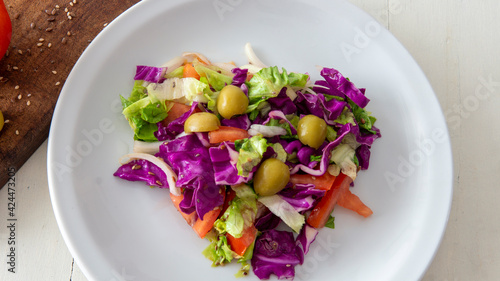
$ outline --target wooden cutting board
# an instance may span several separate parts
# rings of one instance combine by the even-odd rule
[[[110,22],[124,11],[140,0],[68,0],[64,1],[56,0],[44,1],[22,0],[4,0],[11,18],[13,31],[11,44],[8,51],[8,55],[0,60],[0,109],[7,121],[0,133],[0,189],[7,183],[9,169],[14,168],[18,170],[45,140],[48,136],[51,119],[57,99],[69,73],[81,54],[97,34]]]

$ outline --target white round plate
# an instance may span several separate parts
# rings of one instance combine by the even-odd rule
[[[147,188],[144,184],[124,181],[112,176],[119,165],[118,158],[131,151],[132,134],[128,124],[121,115],[120,95],[128,97],[132,87],[136,65],[160,65],[185,51],[198,51],[213,61],[235,61],[237,65],[247,64],[243,46],[249,41],[258,55],[266,64],[284,67],[289,71],[308,72],[314,78],[319,78],[318,65],[338,69],[359,87],[366,88],[366,94],[371,100],[367,107],[378,119],[377,124],[383,135],[372,147],[372,157],[369,170],[360,173],[353,190],[375,213],[366,219],[341,208],[335,209],[336,229],[322,229],[303,265],[296,267],[296,280],[373,280],[396,281],[421,279],[439,246],[448,218],[452,194],[452,157],[446,125],[436,97],[420,68],[399,42],[373,19],[344,0],[326,1],[285,0],[265,1],[220,0],[210,1],[180,1],[144,0],[127,11],[106,27],[82,55],[65,83],[56,107],[49,137],[48,170],[51,200],[60,230],[73,256],[89,280],[234,280],[238,265],[215,268],[201,253],[209,241],[199,239],[173,207],[167,190]],[[252,273],[244,280],[258,280]]]

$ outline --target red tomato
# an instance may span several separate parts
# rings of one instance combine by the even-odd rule
[[[10,18],[5,6],[3,0],[0,0],[0,58],[2,58],[7,50],[10,43],[12,32],[12,28]]]

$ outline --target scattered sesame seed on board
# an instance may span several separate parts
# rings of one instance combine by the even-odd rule
[[[57,86],[59,86],[61,83],[59,81],[54,84]]]
[[[5,124],[10,123],[10,120],[8,119],[4,121]]]
[[[21,51],[19,48],[18,53],[22,55],[23,54],[22,49]]]
[[[15,132],[16,135],[19,135],[19,131],[17,129]]]
[[[31,97],[31,94],[28,94],[27,97]]]
[[[20,93],[17,97],[18,100],[21,100],[22,99],[22,95]]]
[[[58,9],[61,7],[59,5],[55,5],[55,8]]]
[[[17,90],[19,89],[19,85],[17,85],[13,88]]]
[[[49,49],[52,45],[52,43],[48,43],[47,47],[49,47]]]
[[[30,106],[31,102],[28,100],[26,103],[27,106]]]
[[[54,75],[57,74],[57,71],[53,70],[52,72]]]
[[[103,25],[105,28],[108,24],[109,23],[104,23]]]
[[[36,46],[40,47],[44,44],[40,42],[36,44],[38,45]]]
[[[46,40],[44,38],[40,38],[38,39],[40,42],[44,42]]]

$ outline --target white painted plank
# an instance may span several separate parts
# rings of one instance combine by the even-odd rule
[[[15,176],[15,217],[9,217],[7,212],[8,198],[8,185],[0,190],[0,221],[2,225],[0,229],[0,252],[2,256],[2,264],[0,272],[0,280],[24,281],[29,280],[69,280],[71,272],[71,264],[72,258],[59,232],[51,206],[48,189],[46,167],[46,154],[47,146],[45,142]],[[3,261],[7,258],[3,253],[10,254],[10,247],[7,243],[7,239],[12,235],[5,225],[8,218],[18,219],[15,223],[15,250],[15,273],[9,272]]]

